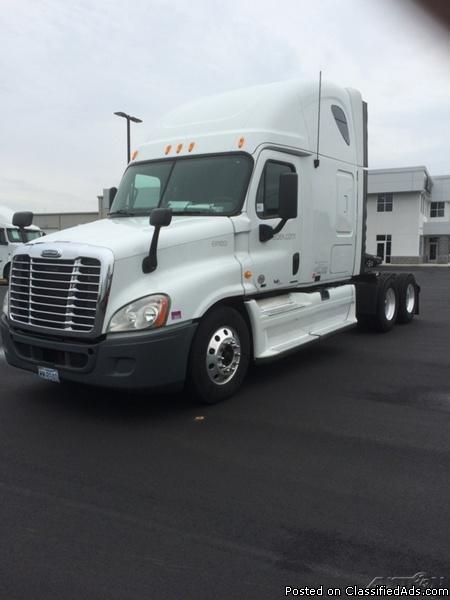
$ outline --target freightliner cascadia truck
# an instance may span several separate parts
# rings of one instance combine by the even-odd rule
[[[367,169],[367,107],[358,91],[329,84],[290,81],[236,91],[189,103],[162,119],[128,165],[117,190],[111,188],[109,217],[34,240],[16,250],[12,264],[9,289],[3,308],[1,328],[6,359],[13,366],[34,372],[46,379],[133,390],[186,389],[208,404],[230,397],[242,384],[250,363],[273,360],[360,322],[386,333],[398,322],[408,323],[418,311],[419,288],[411,274],[369,271],[365,264]]]

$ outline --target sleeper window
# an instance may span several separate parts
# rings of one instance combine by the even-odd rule
[[[332,105],[331,110],[335,120],[337,126],[341,134],[347,145],[350,145],[350,141],[349,132],[347,121],[344,111],[340,107],[336,105]]]
[[[291,173],[296,171],[291,164],[269,161],[265,165],[258,187],[256,198],[256,209],[257,215],[261,218],[277,218],[279,215],[279,190],[280,176],[285,173]]]

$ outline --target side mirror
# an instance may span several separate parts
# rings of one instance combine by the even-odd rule
[[[155,227],[149,251],[149,255],[144,258],[142,265],[142,269],[144,273],[149,273],[154,271],[157,267],[157,250],[160,228],[170,225],[172,218],[172,210],[168,208],[154,208],[150,214],[150,224]]]
[[[24,211],[22,212],[18,212],[14,213],[12,222],[14,226],[20,229],[26,228],[32,224],[33,220],[33,213],[28,211]]]
[[[150,224],[155,227],[162,227],[170,225],[172,218],[172,210],[168,208],[156,208],[151,211],[150,216]]]
[[[282,220],[287,220],[297,218],[298,210],[298,173],[285,173],[280,175],[279,194],[279,215]]]

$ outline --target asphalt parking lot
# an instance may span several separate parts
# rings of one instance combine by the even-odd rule
[[[253,369],[242,391],[226,403],[205,409],[181,396],[137,398],[98,390],[69,390],[7,366],[0,351],[0,598],[15,599],[127,599],[283,599],[286,587],[367,585],[374,577],[411,576],[420,571],[438,577],[450,575],[449,473],[450,469],[450,389],[449,366],[450,314],[450,269],[426,268],[414,272],[422,288],[420,317],[386,335],[353,330],[328,339],[275,364]]]

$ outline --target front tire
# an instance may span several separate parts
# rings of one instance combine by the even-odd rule
[[[250,336],[246,322],[239,312],[232,308],[224,306],[214,309],[206,315],[199,325],[191,349],[188,370],[188,387],[200,401],[206,404],[214,404],[232,395],[239,389],[247,373],[250,357]]]

